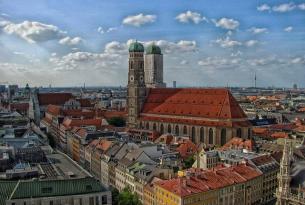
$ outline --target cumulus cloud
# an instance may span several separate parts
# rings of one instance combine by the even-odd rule
[[[284,31],[287,32],[291,32],[293,29],[293,27],[291,26],[284,28]]]
[[[189,61],[185,60],[181,60],[183,61],[180,61],[180,65],[185,65],[189,64]]]
[[[7,22],[1,23],[4,32],[8,34],[12,34],[16,35],[30,43],[43,42],[51,40],[57,39],[64,36],[65,32],[60,30],[59,28],[53,25],[47,24],[45,24],[38,22],[25,21],[21,23],[14,23],[6,21]]]
[[[59,43],[63,45],[75,46],[78,45],[83,42],[82,38],[78,37],[74,37],[74,38],[68,36],[59,40]]]
[[[257,7],[258,12],[259,11],[270,11],[271,9],[271,7],[267,4],[263,4]]]
[[[114,41],[107,43],[105,46],[105,52],[108,53],[127,53],[127,44],[118,42],[119,41]]]
[[[130,16],[126,16],[128,17],[124,18],[122,23],[125,25],[136,26],[134,27],[139,27],[146,24],[155,22],[157,17],[156,15],[144,15],[143,13],[139,13],[141,14]]]
[[[216,26],[216,27],[220,27],[224,29],[233,30],[237,29],[239,25],[239,22],[237,20],[226,18],[220,18],[222,19],[217,20],[219,21],[213,20]]]
[[[230,69],[231,70],[239,67],[241,62],[241,59],[239,58],[234,58],[216,57],[207,57],[197,62],[199,66],[200,66],[204,67],[206,71],[211,72],[218,70]]]
[[[299,4],[298,7],[300,10],[305,10],[305,3],[301,3],[303,4]]]
[[[248,40],[250,41],[246,41],[244,44],[246,45],[244,46],[251,47],[255,46],[259,44],[259,41],[255,40]]]
[[[282,13],[291,11],[295,9],[296,7],[296,6],[293,2],[289,2],[291,3],[287,3],[278,5],[272,7],[272,10],[276,12],[280,12]]]
[[[290,63],[291,62],[293,64],[305,64],[305,57],[298,57],[291,59]]]
[[[118,30],[118,28],[116,27],[110,27],[106,29],[100,26],[101,27],[98,27],[97,31],[99,32],[97,33],[103,34],[112,32]]]
[[[254,34],[257,34],[268,33],[268,29],[267,28],[263,28],[251,27],[252,28],[248,29],[248,31]]]
[[[145,47],[149,45],[154,43],[156,45],[161,47],[162,51],[162,52],[166,53],[185,52],[194,52],[198,50],[196,41],[193,41],[181,40],[177,42],[173,42],[164,40],[158,40],[154,41],[150,41],[140,42],[143,43]],[[135,41],[134,39],[131,39],[127,41],[127,45],[129,46],[132,42],[136,42]]]
[[[243,43],[235,40],[232,40],[231,38],[227,36],[226,38],[220,38],[214,41],[214,43],[218,44],[220,47],[225,48],[230,48],[238,46],[241,46],[242,44]]]
[[[208,22],[207,18],[203,16],[199,13],[190,11],[186,11],[185,13],[180,13],[176,18],[179,22],[184,23],[188,23],[192,22],[196,24],[200,23],[200,22],[204,21]]]

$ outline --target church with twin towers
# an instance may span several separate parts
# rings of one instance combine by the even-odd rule
[[[229,90],[224,88],[167,88],[163,80],[163,55],[160,47],[154,44],[149,45],[146,49],[140,42],[132,42],[129,47],[129,64],[127,94],[127,110],[128,112],[127,125],[130,129],[140,129],[153,130],[163,134],[172,134],[176,136],[188,136],[194,143],[203,143],[207,145],[223,145],[233,137],[238,137],[248,139],[252,137],[252,127],[245,114]],[[142,140],[147,140],[144,135]]]

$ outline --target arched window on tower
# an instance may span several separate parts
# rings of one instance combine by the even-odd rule
[[[168,130],[167,128],[169,134],[170,132],[171,134],[171,126],[172,125],[168,124]]]
[[[214,135],[213,130],[211,127],[209,130],[209,144],[214,144],[214,139],[213,141],[214,136],[212,135]]]
[[[164,134],[164,126],[165,125],[161,124],[160,129],[160,133],[163,134]]]
[[[221,131],[221,146],[223,146],[226,142],[226,130],[224,127]]]
[[[236,136],[240,138],[241,138],[242,134],[242,131],[240,127],[239,129],[238,127]]]
[[[178,137],[179,135],[179,126],[177,124],[175,127],[175,133]]]
[[[192,138],[192,142],[196,143],[194,142],[196,142],[195,135],[195,127],[192,127],[192,133],[191,134]]]
[[[185,125],[183,128],[183,134],[186,135],[187,135],[187,127]]]
[[[204,143],[204,127],[201,127],[200,130],[200,142]]]

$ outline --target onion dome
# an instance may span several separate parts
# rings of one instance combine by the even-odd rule
[[[131,43],[129,47],[129,52],[144,52],[144,46],[140,43],[136,41],[136,42]]]
[[[148,46],[146,50],[146,54],[157,54],[161,55],[162,53],[161,52],[161,48],[158,46],[154,44],[152,44]]]

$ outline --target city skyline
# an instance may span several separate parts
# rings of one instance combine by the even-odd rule
[[[254,73],[257,72],[257,86],[265,86],[290,87],[295,83],[300,87],[305,87],[303,80],[305,73],[304,35],[305,29],[302,23],[305,16],[305,1],[255,1],[251,2],[233,1],[229,4],[224,0],[217,3],[205,1],[188,1],[176,0],[169,3],[158,1],[151,2],[139,1],[105,1],[101,2],[90,0],[85,2],[68,0],[63,2],[30,0],[26,2],[18,0],[5,1],[1,0],[0,5],[0,60],[1,81],[7,81],[11,84],[17,83],[23,85],[27,83],[34,86],[47,86],[51,84],[55,86],[73,86],[85,83],[89,86],[118,86],[127,84],[126,78],[128,69],[128,45],[136,39],[146,46],[153,42],[161,47],[164,54],[164,80],[168,85],[175,79],[179,86],[254,86]]]

